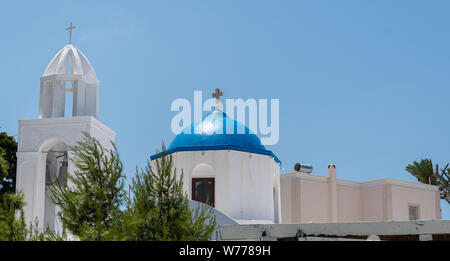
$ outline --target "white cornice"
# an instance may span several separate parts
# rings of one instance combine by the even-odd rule
[[[280,177],[281,180],[286,180],[298,178],[304,180],[314,181],[317,182],[328,183],[328,177],[325,177],[312,174],[308,174],[297,172],[290,172],[292,173],[282,174]]]
[[[78,116],[76,117],[67,117],[51,118],[33,119],[19,120],[19,125],[22,127],[33,126],[53,126],[51,125],[58,126],[65,125],[82,124],[86,124],[93,125],[97,127],[103,131],[109,136],[113,137],[117,134],[115,132],[95,118],[91,116]]]
[[[42,125],[53,125],[57,124],[59,125],[63,124],[84,123],[89,123],[93,117],[91,116],[78,116],[76,117],[65,117],[51,118],[31,119],[19,120],[19,124],[22,126],[27,126],[31,125],[35,126]]]
[[[91,123],[96,126],[102,130],[109,136],[113,139],[115,137],[116,133],[104,124],[97,119],[93,117],[89,116],[91,119]]]
[[[439,187],[437,186],[419,183],[412,182],[393,179],[389,178],[384,178],[386,179],[382,179],[365,182],[357,182],[339,179],[336,180],[336,184],[345,186],[362,188],[366,188],[378,186],[389,185],[398,186],[415,189],[429,190],[434,191],[439,191]],[[281,180],[287,180],[295,178],[317,182],[328,183],[328,177],[320,176],[311,174],[307,174],[298,172],[290,172],[292,173],[282,174],[280,177]]]
[[[412,182],[393,179],[389,178],[384,178],[386,179],[382,179],[365,182],[361,183],[362,188],[366,188],[378,186],[389,185],[405,187],[410,188],[428,190],[435,191],[439,191],[439,187],[437,186],[419,183]]]
[[[79,80],[84,78],[83,75],[79,74],[53,74],[45,76],[44,76],[40,78],[42,82],[43,81],[52,80],[56,79],[65,80]]]

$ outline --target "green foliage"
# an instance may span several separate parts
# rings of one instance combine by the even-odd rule
[[[24,194],[16,194],[6,193],[1,197],[0,208],[0,241],[22,241],[26,239],[28,233],[25,222],[23,210],[24,203],[23,200]],[[16,218],[16,214],[19,214],[19,218]]]
[[[414,161],[413,164],[409,164],[405,169],[407,171],[411,174],[416,177],[418,181],[425,184],[429,184],[439,186],[440,192],[440,198],[446,200],[450,205],[450,174],[449,163],[442,169],[440,169],[437,163],[433,169],[433,164],[431,159],[422,159],[420,162]]]
[[[161,156],[155,162],[156,166],[151,166],[149,161],[143,171],[136,173],[136,177],[132,181],[131,191],[133,195],[129,200],[125,220],[126,227],[124,229],[127,240],[136,240],[140,241],[149,240],[167,241],[174,240],[208,240],[216,227],[216,223],[215,218],[212,214],[212,209],[199,208],[193,211],[189,208],[189,203],[187,195],[183,190],[183,174],[177,176],[177,170],[173,168],[172,154],[167,154],[163,144]]]
[[[0,147],[0,175],[1,181],[8,177],[8,173],[10,166],[9,162],[5,159],[5,154],[6,154],[4,149]],[[3,186],[2,187],[3,189]]]
[[[39,232],[38,228],[38,224],[37,219],[34,224],[30,224],[27,234],[26,240],[29,241],[67,241],[68,239],[65,231],[64,229],[62,234],[58,234],[47,227],[47,228],[43,233]]]
[[[16,156],[17,148],[17,143],[14,138],[15,137],[10,136],[5,132],[0,132],[0,196],[6,193],[15,193],[16,173],[16,164],[17,160]]]
[[[24,193],[11,194],[13,193],[7,193],[3,195],[0,204],[0,241],[60,241],[67,240],[67,237],[65,233],[60,235],[48,229],[42,233],[38,232],[38,225],[37,221],[33,224],[29,224],[28,229],[25,221],[23,209],[25,204],[23,201]]]
[[[195,210],[190,209],[187,195],[183,189],[183,174],[179,175],[173,167],[172,155],[167,155],[163,144],[163,156],[155,161],[155,166],[151,166],[149,161],[143,172],[138,172],[132,181],[128,197],[124,190],[124,180],[123,167],[114,144],[111,150],[107,149],[97,140],[86,134],[84,139],[69,148],[71,161],[76,169],[73,173],[62,173],[67,176],[68,184],[62,184],[58,178],[50,187],[52,201],[61,208],[58,214],[64,228],[62,235],[57,234],[48,229],[44,232],[40,233],[36,222],[27,228],[24,217],[23,206],[23,194],[5,193],[0,202],[0,240],[58,241],[67,240],[66,229],[73,236],[81,240],[208,240],[216,227],[216,221],[211,208],[207,207],[200,207]]]
[[[417,178],[418,181],[422,183],[427,184],[437,185],[438,170],[438,166],[436,164],[436,172],[435,170],[432,163],[431,159],[424,159],[419,162],[415,161],[414,161],[412,165],[410,164],[404,169],[407,171]]]
[[[123,166],[118,153],[114,144],[111,150],[107,149],[96,139],[85,134],[85,138],[69,148],[71,152],[71,158],[76,170],[72,173],[66,173],[69,185],[62,184],[58,181],[50,187],[52,194],[52,201],[61,208],[59,216],[64,227],[81,240],[94,240],[98,241],[105,240],[114,240],[119,237],[115,234],[116,229],[114,226],[120,222],[121,212],[120,207],[124,199],[124,181]]]
[[[441,173],[438,178],[438,182],[440,189],[440,193],[441,199],[442,199],[446,200],[450,205],[450,171],[449,164],[445,164],[447,165],[442,169],[441,168]]]

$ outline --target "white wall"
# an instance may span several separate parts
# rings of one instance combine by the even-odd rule
[[[337,183],[338,209],[338,222],[349,222],[353,221],[362,220],[362,202],[361,191],[358,185],[350,184],[342,184]]]
[[[231,150],[220,150],[216,151],[197,151],[175,152],[173,155],[174,165],[180,174],[182,169],[184,175],[184,189],[192,199],[192,178],[210,177],[215,179],[215,207],[239,222],[239,220],[254,220],[255,223],[262,222],[278,222],[281,218],[279,187],[279,180],[280,166],[269,156]],[[274,187],[276,192],[274,200],[273,196],[273,191]],[[152,164],[153,167],[157,164]]]
[[[438,192],[431,190],[423,190],[418,193],[417,189],[401,186],[392,186],[392,215],[394,220],[409,220],[409,214],[408,209],[409,205],[415,205],[419,206],[419,219],[425,220],[440,219],[440,215],[436,214],[440,212],[437,205],[431,203],[435,202],[438,194]]]
[[[408,205],[419,205],[419,216],[421,220],[440,219],[440,205],[438,187],[429,185],[390,179],[384,179],[360,183],[336,179],[337,197],[337,222],[374,221],[400,221],[409,220]],[[328,177],[296,172],[281,175],[281,201],[283,223],[333,222],[331,214],[331,189]]]
[[[27,120],[23,120],[19,121],[19,133],[17,159],[17,179],[16,190],[24,192],[24,200],[26,204],[24,211],[27,224],[34,221],[37,218],[39,222],[38,230],[44,231],[45,201],[45,190],[46,152],[56,144],[64,144],[69,146],[73,145],[84,137],[82,132],[86,132],[100,141],[107,148],[111,147],[110,141],[114,141],[115,133],[107,127],[91,116],[81,116],[83,117],[59,118],[54,118]],[[74,168],[73,164],[69,160],[68,171],[72,172]]]

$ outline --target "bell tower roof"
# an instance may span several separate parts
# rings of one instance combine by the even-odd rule
[[[69,44],[59,51],[48,65],[42,77],[44,78],[52,76],[63,75],[67,75],[79,76],[76,78],[82,78],[86,83],[90,83],[94,84],[99,82],[97,77],[95,71],[89,61],[83,53],[71,44]]]
[[[84,54],[70,43],[58,52],[48,65],[43,75],[40,79],[41,85],[39,112],[39,118],[48,118],[86,116],[91,116],[98,119],[98,99],[99,81],[91,64]],[[66,99],[66,94],[72,94],[72,114],[65,109]]]

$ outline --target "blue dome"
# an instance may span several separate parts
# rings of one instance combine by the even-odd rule
[[[214,110],[206,115],[201,121],[192,124],[176,136],[168,148],[168,152],[173,153],[179,151],[195,151],[218,150],[234,150],[272,156],[276,162],[281,163],[277,157],[270,151],[266,149],[257,135],[250,131],[248,127],[230,118],[222,111],[218,110]],[[152,160],[158,158],[158,154],[151,157]]]

